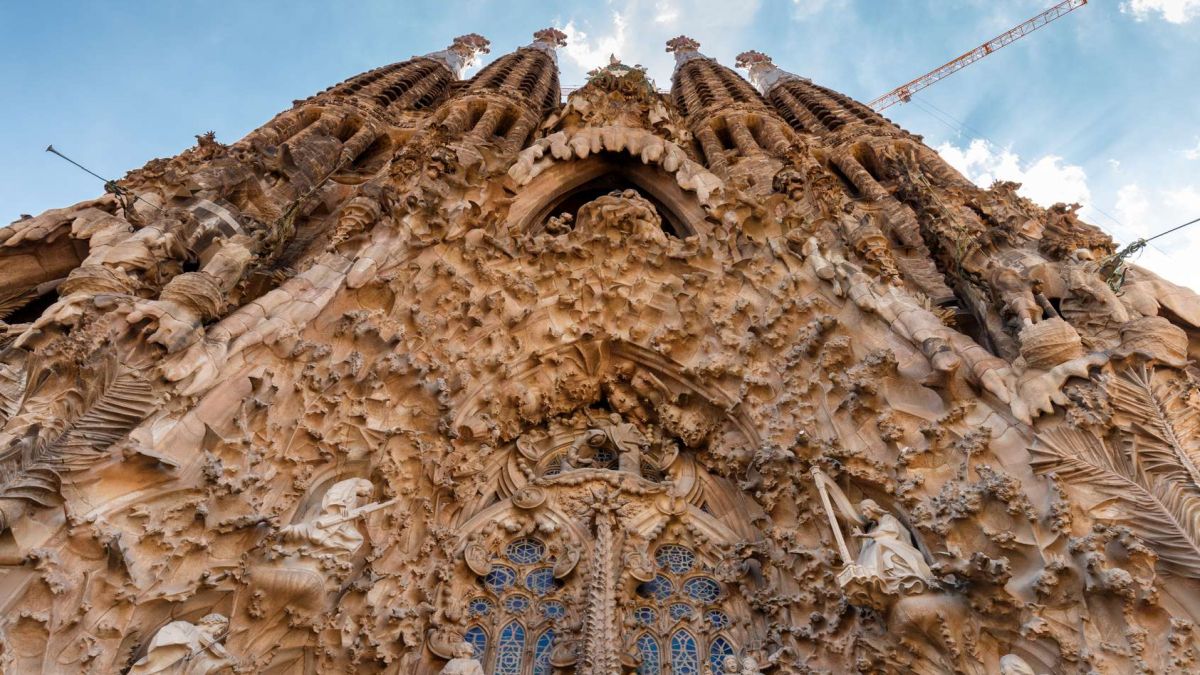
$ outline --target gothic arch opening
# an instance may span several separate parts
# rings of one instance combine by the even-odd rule
[[[565,213],[575,214],[582,205],[616,190],[632,189],[652,203],[662,220],[664,231],[669,235],[683,238],[707,231],[706,215],[695,195],[680,188],[673,176],[655,166],[642,164],[639,159],[628,155],[605,152],[574,162],[559,162],[544,171],[519,193],[510,210],[510,225],[517,232],[539,232],[550,218]]]

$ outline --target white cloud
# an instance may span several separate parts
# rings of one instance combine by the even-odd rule
[[[1109,165],[1114,172],[1120,171],[1121,162],[1114,158],[1110,158],[1106,160]]]
[[[577,28],[573,20],[569,22],[561,29],[567,36],[567,44],[562,50],[570,60],[585,72],[592,69],[607,64],[609,56],[614,54],[619,57],[627,44],[626,30],[628,22],[620,11],[614,11],[612,17],[612,29],[610,33],[593,38],[587,33]]]
[[[653,18],[654,23],[662,25],[674,25],[679,17],[680,11],[678,4],[670,0],[660,0],[655,5],[655,15]]]
[[[818,14],[830,6],[840,6],[844,4],[844,0],[793,0],[793,18],[802,19]]]
[[[1167,22],[1178,24],[1186,23],[1200,15],[1200,0],[1130,0],[1121,4],[1121,12],[1131,14],[1139,21],[1145,20],[1155,14],[1159,14]]]
[[[1065,164],[1063,158],[1053,155],[1046,155],[1031,163],[1023,162],[1019,156],[1008,148],[998,149],[986,140],[974,138],[965,150],[949,143],[944,143],[936,148],[943,158],[971,180],[982,187],[987,187],[997,180],[1007,180],[1022,183],[1020,194],[1043,206],[1047,206],[1059,202],[1088,204],[1091,200],[1086,173],[1081,166]]]
[[[1200,159],[1200,136],[1196,140],[1196,145],[1194,148],[1182,150],[1182,153],[1187,160],[1196,160]]]

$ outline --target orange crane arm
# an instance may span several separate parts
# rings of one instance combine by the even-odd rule
[[[998,49],[1004,47],[1070,12],[1087,4],[1087,0],[1064,0],[1058,4],[955,59],[879,97],[867,105],[879,112],[897,103],[909,101],[913,94],[979,60]]]

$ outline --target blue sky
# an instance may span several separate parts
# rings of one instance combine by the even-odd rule
[[[194,135],[210,130],[230,143],[300,99],[360,71],[443,48],[455,34],[478,32],[493,40],[493,56],[529,42],[532,31],[550,24],[564,29],[572,41],[560,55],[563,84],[575,84],[613,51],[627,62],[643,63],[662,86],[669,85],[672,58],[662,50],[664,41],[683,32],[701,42],[703,52],[729,65],[742,49],[764,50],[782,67],[866,101],[958,55],[1053,4],[1055,0],[626,0],[559,3],[516,0],[424,3],[363,1],[341,3],[149,0],[142,2],[7,2],[0,6],[0,90],[7,92],[0,132],[0,222],[95,196],[102,186],[43,150],[49,142],[102,174],[115,178],[155,157],[171,156],[192,144]],[[1085,203],[1085,216],[1123,241],[1157,232],[1200,215],[1200,0],[1093,0],[1087,6],[919,94],[916,103],[890,108],[887,115],[928,142],[973,179],[986,185],[996,177],[1023,181],[1027,196],[1046,204],[1060,199]],[[1200,289],[1200,229],[1199,225],[1156,242],[1138,261],[1171,279]]]

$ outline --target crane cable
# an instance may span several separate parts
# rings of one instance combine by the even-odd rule
[[[1140,251],[1151,241],[1175,232],[1200,221],[1199,217],[1147,238],[1142,238],[1135,240],[1119,251],[1103,259],[1100,265],[1101,271],[1109,269],[1106,280],[1107,284],[1114,292],[1119,293],[1125,282],[1129,267],[1127,259],[1134,254]]]

